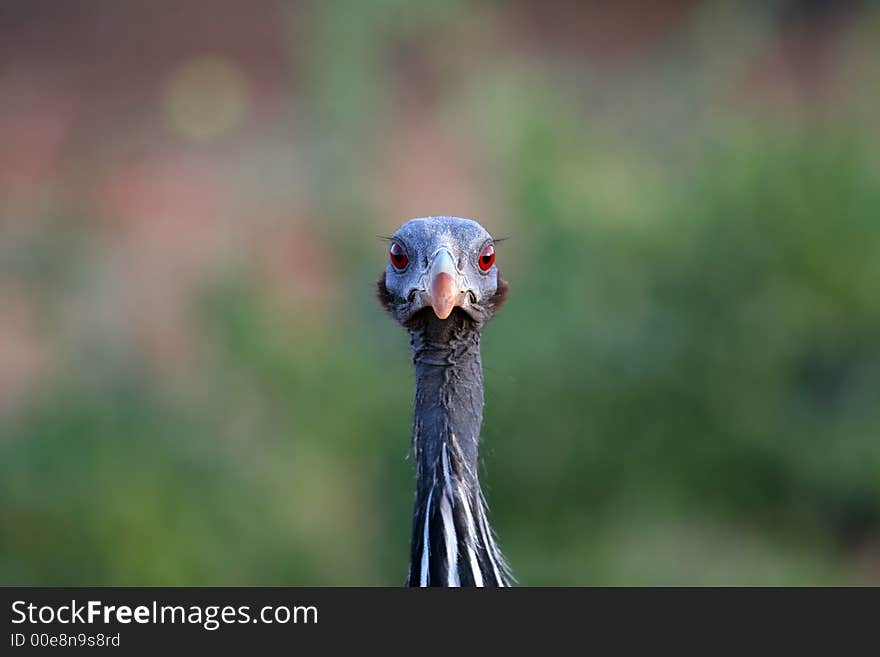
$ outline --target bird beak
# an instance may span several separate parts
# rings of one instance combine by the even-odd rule
[[[434,257],[429,269],[429,284],[428,288],[431,305],[437,317],[442,320],[446,319],[460,300],[459,279],[458,273],[451,255],[447,249],[441,248]]]

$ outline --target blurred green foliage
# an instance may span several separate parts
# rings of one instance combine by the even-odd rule
[[[628,109],[631,97],[596,109],[568,87],[566,71],[511,59],[463,66],[452,54],[445,62],[455,83],[444,116],[484,145],[509,212],[497,262],[511,285],[510,301],[485,331],[486,407],[482,475],[499,539],[521,584],[766,584],[877,583],[880,533],[880,191],[875,132],[852,118],[783,121],[708,108],[684,120],[677,110]],[[86,335],[58,378],[0,423],[0,583],[53,585],[397,585],[405,579],[414,477],[408,451],[412,380],[406,334],[380,311],[372,286],[384,263],[384,246],[373,237],[377,210],[363,199],[373,129],[389,107],[383,49],[390,40],[454,32],[467,10],[456,6],[417,20],[389,3],[383,13],[318,13],[306,85],[315,195],[321,218],[314,228],[332,251],[341,293],[332,315],[310,322],[281,311],[245,263],[215,274],[191,310],[199,338],[193,379],[169,383],[123,336]],[[89,285],[89,237],[78,233],[72,255],[58,257],[58,243],[47,239],[17,258],[33,292]],[[674,54],[660,66],[667,88],[629,81],[650,98],[703,93]]]

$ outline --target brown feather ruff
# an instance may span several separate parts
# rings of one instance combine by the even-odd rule
[[[509,285],[501,276],[500,272],[499,270],[497,281],[497,289],[495,293],[488,302],[495,312],[506,302],[509,289]]]
[[[393,314],[393,308],[392,297],[386,286],[386,274],[383,269],[377,282],[377,295],[381,304],[388,312]]]

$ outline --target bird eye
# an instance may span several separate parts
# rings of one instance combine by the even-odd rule
[[[390,260],[393,266],[398,269],[404,269],[408,263],[408,257],[403,247],[399,244],[395,242],[390,246]]]
[[[493,245],[489,244],[483,248],[479,256],[478,262],[480,269],[484,272],[488,271],[494,263],[495,259],[495,250]]]

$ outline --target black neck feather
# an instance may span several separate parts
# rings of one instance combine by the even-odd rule
[[[441,445],[454,435],[470,471],[476,474],[478,441],[483,412],[483,382],[480,352],[480,333],[465,313],[457,310],[445,321],[438,320],[429,309],[410,330],[416,385],[414,405],[413,445],[421,481],[440,456]]]
[[[417,465],[418,475],[409,581],[410,585],[507,585],[509,575],[486,518],[484,502],[478,479],[478,443],[484,403],[479,328],[467,314],[457,308],[447,320],[440,320],[428,309],[418,315],[408,324],[416,375],[413,428],[413,450]]]

